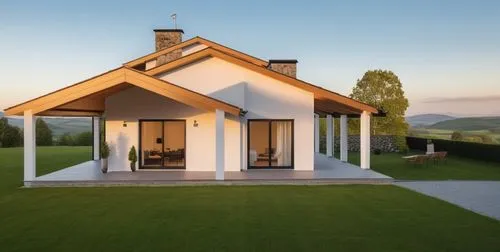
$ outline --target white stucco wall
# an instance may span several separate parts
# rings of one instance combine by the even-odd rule
[[[313,94],[274,79],[220,59],[212,57],[170,72],[158,76],[163,79],[203,94],[222,100],[240,107],[248,111],[245,119],[294,119],[294,165],[296,170],[312,170],[314,166],[314,101]],[[247,142],[246,135],[246,123],[238,124],[228,126],[232,129],[226,132],[226,142],[231,141],[230,145],[238,146],[238,163],[243,164],[242,169],[246,169]],[[226,145],[226,151],[232,147]],[[233,157],[226,155],[229,159]],[[239,130],[235,130],[237,125]],[[233,163],[233,160],[227,162]]]
[[[208,47],[204,44],[199,43],[195,43],[195,44],[185,47],[182,48],[182,56],[185,56],[201,50],[206,48]]]
[[[108,97],[106,101],[106,141],[110,144],[111,152],[109,159],[109,171],[129,171],[128,152],[132,145],[139,146],[139,119],[186,119],[186,171],[215,171],[215,111],[210,112],[197,109],[142,89],[134,87]],[[225,124],[226,128],[226,170],[240,171],[240,152],[238,139],[231,138],[230,135],[239,135],[239,120],[227,115]],[[123,127],[123,121],[127,121],[127,127]],[[193,126],[195,119],[199,127]]]

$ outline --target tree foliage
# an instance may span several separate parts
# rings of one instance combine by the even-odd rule
[[[2,147],[2,143],[3,133],[5,128],[8,124],[8,122],[6,118],[0,118],[0,147]]]
[[[37,118],[36,123],[36,144],[39,146],[49,146],[53,145],[53,139],[52,132],[46,123],[42,118]]]
[[[93,139],[92,132],[83,132],[78,134],[77,134],[74,139],[74,145],[79,146],[91,146],[93,143]]]
[[[74,141],[72,136],[68,133],[65,133],[59,137],[57,144],[61,146],[70,146],[74,145]]]
[[[8,125],[4,128],[3,132],[2,137],[1,143],[2,141],[2,147],[17,147],[22,145],[23,140],[22,135],[22,131],[20,128],[15,126]]]
[[[454,131],[451,136],[451,140],[456,141],[463,141],[464,139],[463,133],[459,131]]]
[[[480,137],[482,143],[485,144],[494,144],[494,142],[491,136],[487,135],[482,135],[478,136]]]
[[[373,135],[379,134],[402,135],[406,135],[408,131],[408,125],[404,119],[405,112],[410,105],[404,93],[401,81],[392,71],[384,70],[368,70],[354,87],[349,97],[371,105],[387,113],[386,117],[372,117],[371,124],[371,130]],[[359,134],[359,120],[349,120],[349,132],[355,134]]]
[[[93,137],[92,132],[84,132],[74,135],[69,134],[71,133],[65,133],[58,138],[57,144],[63,146],[91,146],[93,143]]]

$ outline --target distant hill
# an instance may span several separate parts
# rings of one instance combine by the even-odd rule
[[[83,132],[90,131],[92,130],[91,125],[91,118],[74,118],[52,117],[48,117],[43,119],[52,131],[54,136],[59,136],[65,133],[76,134]],[[22,117],[7,117],[9,125],[16,126],[22,128],[24,126]],[[0,118],[4,116],[4,112],[0,112]]]
[[[459,118],[451,120],[444,121],[438,122],[434,124],[427,127],[427,128],[434,129],[458,130],[466,131],[479,130],[487,130],[496,129],[500,128],[500,117],[472,117],[468,118]]]
[[[406,117],[406,120],[409,125],[413,127],[419,127],[432,125],[443,121],[451,120],[456,119],[455,117],[446,115],[438,114],[421,114],[417,115],[411,116]]]

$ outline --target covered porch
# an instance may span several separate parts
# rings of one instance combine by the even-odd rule
[[[185,88],[164,80],[126,67],[122,67],[7,109],[6,115],[24,116],[24,181],[27,186],[53,183],[72,184],[146,184],[188,182],[199,183],[227,181],[228,183],[254,181],[289,183],[295,180],[303,182],[369,181],[388,178],[370,170],[370,117],[378,112],[375,108],[313,85],[270,71],[271,77],[307,91],[311,94],[304,103],[302,117],[296,118],[298,125],[307,130],[291,130],[290,136],[292,141],[288,148],[292,165],[284,168],[291,170],[246,170],[250,166],[246,157],[245,149],[250,141],[245,133],[246,125],[250,120],[262,120],[259,116],[247,114],[248,110]],[[36,141],[35,116],[85,116],[93,118],[93,160],[36,178]],[[190,132],[184,131],[184,146],[175,150],[183,149],[185,158],[183,162],[188,162],[193,170],[177,171],[152,171],[147,169],[136,172],[125,172],[128,168],[127,153],[131,146],[140,146],[141,119],[151,120],[158,119],[164,120],[189,118]],[[347,164],[347,117],[360,117],[361,133],[361,167]],[[114,167],[108,175],[100,172],[101,118],[105,118],[105,141],[115,143],[110,161],[114,161]],[[333,158],[333,117],[340,117],[341,156],[339,160]],[[327,121],[327,147],[326,156],[319,153],[319,117],[325,117]],[[267,157],[270,167],[273,160],[272,141],[269,136]],[[183,111],[190,115],[178,115],[174,118],[169,117],[179,110],[176,104],[191,108]],[[149,157],[160,157],[164,164],[166,150],[162,146],[160,155],[150,153]],[[283,111],[293,115],[297,110],[283,109],[277,117],[282,117]],[[152,137],[157,144],[165,145],[163,138]],[[139,100],[135,107],[125,106],[135,99]],[[294,142],[295,136],[299,136],[303,139],[295,146]],[[165,118],[166,107],[173,108]],[[292,163],[302,157],[300,166]],[[189,143],[195,143],[194,148],[190,148]],[[138,90],[149,95],[142,96]],[[292,120],[285,118],[278,118],[278,120]],[[192,139],[186,142],[186,135]],[[165,129],[163,122],[163,134]]]
[[[323,154],[316,153],[315,158],[314,171],[282,170],[266,170],[228,171],[224,173],[225,181],[216,181],[216,172],[189,171],[177,170],[165,171],[143,170],[135,172],[114,172],[103,174],[100,169],[101,168],[100,161],[96,160],[89,161],[38,177],[29,183],[29,186],[97,186],[120,185],[126,186],[143,185],[176,185],[205,184],[343,184],[348,183],[371,184],[382,184],[391,182],[392,178],[376,172],[372,170],[362,169],[359,167],[333,158],[329,158]]]

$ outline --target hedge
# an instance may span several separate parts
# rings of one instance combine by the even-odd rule
[[[476,143],[470,142],[454,141],[438,139],[432,139],[434,146],[435,151],[447,151],[449,154],[467,158],[485,161],[500,162],[500,145],[486,144]],[[427,145],[427,139],[423,138],[411,137],[406,137],[407,144],[410,149],[426,151]]]

